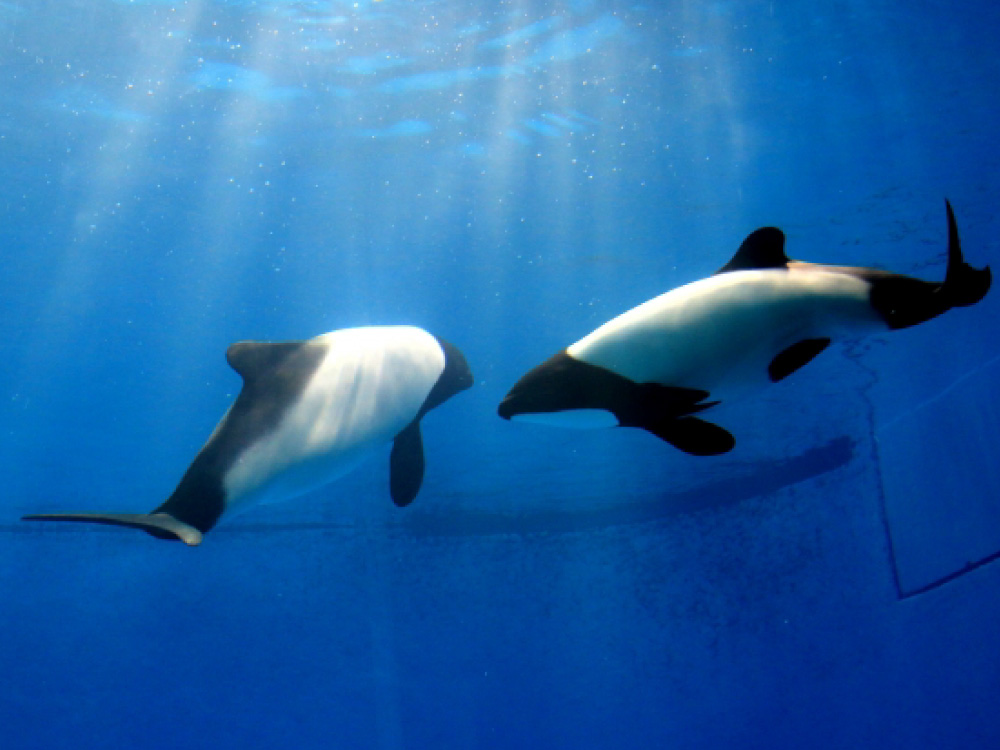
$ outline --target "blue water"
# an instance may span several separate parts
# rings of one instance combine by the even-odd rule
[[[623,310],[721,267],[753,228],[782,226],[792,257],[943,277],[946,197],[954,204],[968,261],[1000,267],[1000,152],[997,148],[1000,6],[991,2],[624,2],[581,0],[563,2],[3,0],[0,4],[0,477],[0,723],[6,748],[563,748],[1000,748],[1000,647],[997,642],[1000,512],[998,295],[915,328],[838,346],[769,391],[717,414],[738,445],[722,458],[691,458],[636,430],[574,432],[500,421],[495,405],[523,372]],[[296,340],[350,325],[416,323],[459,345],[474,369],[477,384],[426,417],[427,478],[414,506],[401,511],[388,502],[387,450],[341,481],[295,502],[253,509],[222,524],[194,549],[123,529],[21,523],[21,514],[65,510],[148,511],[167,496],[240,387],[223,354],[233,340]]]

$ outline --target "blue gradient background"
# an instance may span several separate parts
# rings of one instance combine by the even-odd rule
[[[721,267],[749,231],[767,223],[785,229],[790,256],[942,278],[946,196],[954,204],[969,262],[998,266],[999,5],[983,2],[411,2],[1,1],[0,5],[0,476],[0,717],[5,747],[684,748],[1000,748],[1000,648],[997,643],[1000,525],[997,294],[917,328],[836,347],[756,399],[717,410],[738,446],[723,458],[692,459],[637,431],[570,432],[501,422],[494,407],[521,373],[622,310]],[[419,324],[462,347],[478,383],[425,419],[428,473],[418,502],[401,512],[388,502],[387,450],[341,482],[293,503],[256,509],[224,523],[196,550],[116,529],[23,524],[22,513],[68,510],[147,511],[168,494],[240,387],[222,354],[236,339],[287,340],[369,322]]]

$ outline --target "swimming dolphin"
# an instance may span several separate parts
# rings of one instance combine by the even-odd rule
[[[964,262],[952,208],[946,200],[948,227],[948,263],[944,282],[934,283],[875,269],[824,265],[789,260],[784,251],[784,234],[774,226],[758,229],[747,237],[733,258],[714,275],[669,291],[618,316],[522,376],[497,408],[502,418],[582,427],[625,426],[642,428],[690,455],[717,455],[733,449],[735,438],[722,427],[695,416],[717,404],[781,380],[807,364],[835,339],[904,328],[927,321],[955,307],[975,304],[985,296],[991,284],[990,268],[974,269]]]
[[[139,528],[161,539],[178,539],[195,546],[223,515],[257,503],[280,501],[308,492],[345,474],[369,454],[390,441],[390,495],[396,504],[403,507],[414,499],[422,483],[425,464],[419,423],[424,414],[472,384],[472,373],[458,348],[417,327],[387,326],[337,330],[305,341],[282,343],[239,342],[228,348],[227,361],[244,380],[241,392],[184,475],[172,496],[149,514],[66,513],[26,515],[23,520],[78,521]]]

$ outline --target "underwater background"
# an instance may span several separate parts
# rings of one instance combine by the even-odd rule
[[[758,396],[712,412],[736,437],[736,450],[716,458],[692,458],[637,430],[568,431],[499,420],[495,406],[522,373],[625,309],[720,268],[755,227],[781,226],[791,257],[944,278],[947,197],[954,206],[968,263],[998,267],[1000,4],[925,0],[570,2],[0,0],[0,67],[0,723],[7,748],[235,747],[536,748],[1000,747],[1000,603],[999,294],[911,329],[841,344]],[[403,511],[388,501],[387,449],[341,481],[297,500],[228,517],[194,550],[124,529],[20,522],[22,514],[74,510],[147,512],[168,495],[241,386],[223,355],[234,340],[298,340],[341,327],[411,322],[457,344],[469,359],[477,384],[424,418],[427,475],[419,498]]]

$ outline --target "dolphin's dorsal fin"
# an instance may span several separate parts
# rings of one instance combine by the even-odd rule
[[[259,378],[262,373],[271,372],[281,364],[292,354],[302,348],[305,342],[289,342],[275,343],[245,341],[232,344],[226,352],[227,362],[246,382],[251,382]]]
[[[715,273],[745,270],[785,268],[790,260],[784,253],[785,234],[780,230],[774,227],[762,227],[748,235],[730,261]]]

